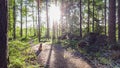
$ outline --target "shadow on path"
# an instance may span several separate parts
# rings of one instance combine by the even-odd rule
[[[46,64],[44,68],[49,68],[50,66],[50,61],[52,53],[52,45],[51,45],[48,57]]]
[[[73,64],[69,62],[69,63],[68,65],[68,60],[64,58],[64,49],[59,45],[55,45],[54,48],[55,55],[53,56],[55,56],[54,67],[55,68],[77,68],[73,65],[75,64]],[[70,64],[72,67],[69,67]]]
[[[68,66],[66,60],[64,58],[64,51],[61,47],[56,45],[57,46],[54,46],[55,55],[53,56],[55,56],[54,67],[57,68],[68,68]]]

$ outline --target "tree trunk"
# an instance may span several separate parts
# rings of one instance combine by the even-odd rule
[[[21,25],[20,30],[20,35],[22,38],[22,31],[23,33],[22,28],[22,8],[23,2],[22,4],[23,0],[21,0],[21,11],[20,9],[21,13],[21,23],[20,27]]]
[[[14,19],[13,28],[13,38],[15,41],[16,37],[16,5],[15,0],[14,0],[13,11],[13,21]]]
[[[53,27],[52,25],[53,29],[52,27],[53,31],[53,37],[52,38],[54,41],[55,37],[55,21],[53,21]]]
[[[7,68],[7,30],[8,22],[8,18],[7,11],[8,13],[7,6],[7,0],[0,0],[0,68]]]
[[[40,35],[41,37],[40,32],[40,1],[38,0],[38,38],[40,43]]]
[[[36,36],[38,36],[38,13],[36,11],[35,16],[35,26],[36,28],[35,27],[36,31]],[[37,9],[37,6],[35,10],[37,11],[38,7]]]
[[[83,0],[80,0],[80,38],[82,38],[82,3],[81,5],[82,1]]]
[[[94,2],[95,4],[94,0],[93,1],[93,19],[92,30],[94,33]]]
[[[27,4],[25,5],[26,11],[26,38],[27,36]]]
[[[47,23],[47,37],[49,40],[49,22],[48,11],[48,0],[46,0],[46,11]]]
[[[34,15],[34,6],[32,2],[32,12],[33,16],[32,14],[33,22],[33,26],[34,36],[36,36],[35,26]],[[33,2],[34,2],[34,1],[33,0]]]
[[[64,3],[63,5],[64,1],[65,0],[62,0],[61,5],[61,31],[62,35],[64,32],[63,23],[64,25],[63,21],[64,11]]]
[[[118,0],[118,41],[120,41],[120,0]]]
[[[116,0],[109,0],[109,17],[108,21],[109,19],[108,23],[109,21],[108,28],[108,34],[109,42],[110,44],[114,44],[116,41]]]
[[[88,24],[87,22],[88,27],[87,31],[89,34],[89,25],[90,13],[90,0],[88,0]]]
[[[105,1],[104,12],[105,17],[104,15],[105,25],[105,36],[107,32],[106,29],[106,0]]]

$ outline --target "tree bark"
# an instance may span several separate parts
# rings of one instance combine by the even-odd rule
[[[20,30],[20,36],[22,37],[23,32],[22,29],[22,8],[23,2],[22,4],[23,0],[21,0],[21,11],[20,9],[21,13],[21,23],[20,27],[21,25]]]
[[[15,0],[14,0],[13,11],[13,21],[14,19],[13,28],[13,38],[15,41],[16,37],[16,5]]]
[[[120,41],[120,0],[118,0],[118,41]]]
[[[88,0],[88,24],[87,22],[88,27],[87,31],[89,34],[89,26],[90,14],[90,0]]]
[[[64,32],[63,23],[64,25],[63,21],[64,11],[64,3],[63,5],[64,1],[65,0],[62,0],[61,3],[61,31],[62,35]]]
[[[53,32],[53,36],[52,38],[54,41],[55,37],[55,21],[53,21],[53,27],[52,25]]]
[[[108,32],[109,44],[113,44],[116,43],[116,0],[109,0],[109,17],[108,21],[109,19],[108,23],[109,21],[108,28]]]
[[[26,11],[26,39],[27,37],[27,4],[25,5]]]
[[[82,1],[83,0],[80,0],[80,38],[82,38],[82,3],[81,5]]]
[[[49,22],[48,11],[48,0],[46,0],[46,11],[47,23],[47,37],[49,40]]]
[[[8,19],[8,14],[7,11],[8,13],[7,6],[7,0],[0,0],[0,68],[7,68],[7,33]]]
[[[94,0],[93,1],[93,19],[92,30],[94,33],[94,2],[95,4]]]
[[[40,32],[40,1],[38,0],[38,38],[40,43],[40,35],[41,37]]]
[[[105,25],[105,36],[107,34],[106,27],[106,0],[105,1],[104,12],[105,17],[104,15]]]
[[[35,23],[34,18],[35,20],[34,15],[34,6],[32,2],[32,12],[33,16],[32,14],[33,22],[33,24],[34,36],[36,36],[35,25]],[[34,2],[34,1],[33,0],[33,2]]]

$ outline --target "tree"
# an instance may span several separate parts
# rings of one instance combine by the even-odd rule
[[[38,37],[40,43],[40,35],[41,37],[40,32],[40,1],[38,0],[38,7],[37,5],[38,9]]]
[[[82,38],[82,3],[81,5],[82,1],[83,0],[80,0],[80,38]]]
[[[48,11],[48,0],[46,0],[46,11],[47,23],[47,37],[49,40],[49,22]]]
[[[56,36],[55,31],[55,21],[53,21],[52,29],[53,31],[52,30],[53,34],[51,35],[53,35],[52,39],[54,40],[55,38],[55,34]]]
[[[13,21],[14,19],[13,28],[13,39],[16,39],[16,3],[15,2],[17,1],[14,0],[13,11]]]
[[[105,27],[105,34],[106,36],[106,31],[107,33],[106,28],[106,1],[108,0],[105,0],[104,12],[105,17],[104,15]]]
[[[23,4],[23,0],[21,0],[20,7],[21,5],[21,11],[20,9],[21,15],[21,23],[20,34],[21,38],[23,33],[22,28],[22,21],[23,23],[22,18],[22,10]]]
[[[118,41],[120,41],[120,0],[118,0]]]
[[[0,0],[0,14],[1,12],[0,17],[0,68],[7,68],[7,29],[8,21],[8,17],[7,19],[8,16],[7,11],[8,13],[7,6],[7,0]]]
[[[88,24],[88,28],[87,32],[89,33],[89,24],[90,20],[89,22],[90,16],[90,0],[88,0],[88,22],[87,26]]]
[[[35,23],[34,18],[35,20],[34,15],[34,0],[33,0],[32,7],[32,12],[33,24],[34,36],[36,36],[35,25]]]
[[[93,19],[92,30],[94,33],[94,7],[95,1],[93,0]]]
[[[26,14],[26,33],[25,31],[26,35],[27,38],[27,0],[26,3],[25,7],[26,11],[25,10]]]
[[[64,5],[64,0],[61,0],[61,31],[63,35],[64,31],[63,25],[64,23],[63,22],[64,10],[65,10]]]
[[[109,13],[108,26],[108,33],[109,43],[112,44],[116,42],[116,0],[109,0]]]

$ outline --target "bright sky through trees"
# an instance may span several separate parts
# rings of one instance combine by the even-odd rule
[[[59,6],[51,5],[50,10],[50,12],[49,16],[50,14],[50,18],[52,21],[56,20],[54,21],[59,21],[61,16],[60,6],[59,8]]]
[[[55,22],[60,23],[61,13],[60,6],[58,5],[56,6],[55,4],[51,4],[51,6],[49,8],[49,12],[48,12],[50,20],[49,19],[50,23],[50,28],[52,25],[53,21],[57,21]],[[46,23],[46,13],[44,9],[42,12],[41,10],[41,23]],[[28,27],[29,27],[33,24],[32,19],[32,17],[28,16],[28,23],[29,21]],[[19,15],[17,19],[20,20],[20,16]],[[25,28],[25,23],[23,23],[23,27]],[[38,11],[35,11],[35,15],[36,13]],[[19,26],[19,24],[16,25]],[[30,12],[30,14],[31,14],[31,13]],[[24,20],[24,22],[25,22],[25,21]]]

